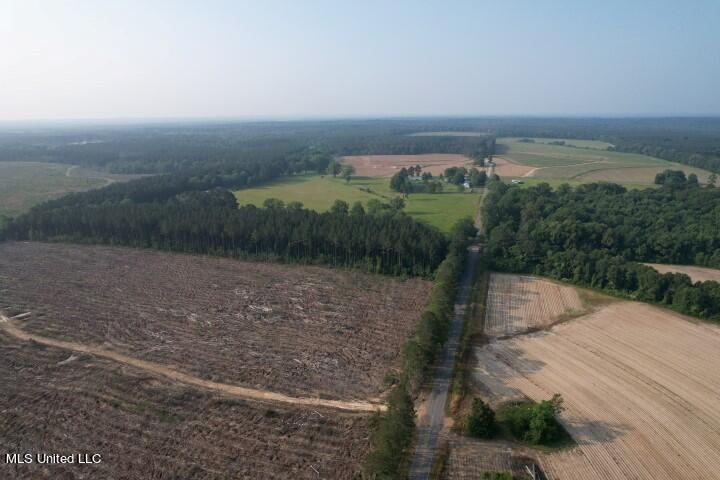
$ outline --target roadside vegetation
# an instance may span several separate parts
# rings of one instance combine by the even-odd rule
[[[417,325],[416,333],[407,340],[402,348],[402,366],[400,372],[390,376],[396,383],[387,401],[388,411],[375,414],[371,423],[371,434],[370,438],[371,450],[364,465],[363,472],[364,476],[371,479],[400,478],[407,472],[413,437],[415,430],[415,412],[412,399],[428,376],[436,356],[446,339],[458,286],[459,279],[463,271],[469,238],[473,237],[476,231],[471,220],[467,219],[458,223],[453,230],[451,243],[448,255],[437,270],[428,303]]]

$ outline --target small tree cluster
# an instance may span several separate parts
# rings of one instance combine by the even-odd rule
[[[477,398],[473,400],[471,411],[466,420],[465,427],[465,431],[467,435],[477,438],[489,439],[493,437],[496,431],[495,414],[488,404]]]
[[[509,408],[505,414],[506,420],[511,431],[515,437],[532,444],[546,444],[554,442],[560,439],[564,432],[562,427],[557,420],[556,416],[565,409],[562,407],[563,400],[560,394],[555,394],[550,400],[546,400],[536,404],[529,404],[517,406]]]

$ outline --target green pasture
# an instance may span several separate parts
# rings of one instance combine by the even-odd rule
[[[350,204],[359,201],[365,204],[371,199],[376,199],[387,204],[397,194],[389,189],[389,178],[380,178],[362,177],[354,179],[348,184],[343,179],[326,176],[307,175],[289,177],[263,186],[239,190],[234,193],[240,206],[252,204],[260,207],[267,198],[275,198],[287,203],[298,200],[306,208],[322,212],[328,210],[337,198]],[[417,193],[408,196],[404,211],[418,220],[435,226],[446,233],[458,219],[467,216],[476,216],[480,193],[457,193],[455,186],[445,185],[445,192],[435,194]]]

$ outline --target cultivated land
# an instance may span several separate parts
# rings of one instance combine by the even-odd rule
[[[530,276],[498,273],[491,273],[487,302],[487,312],[485,322],[485,334],[492,336],[512,335],[530,330],[540,329],[549,326],[558,321],[573,315],[577,315],[584,311],[583,303],[576,289],[549,281]]]
[[[302,409],[286,404],[266,404],[251,402],[192,388],[150,375],[143,371],[94,356],[71,354],[65,350],[17,340],[0,333],[0,452],[97,453],[102,454],[102,463],[95,465],[12,466],[0,461],[0,479],[67,479],[96,478],[139,480],[149,479],[181,479],[268,478],[286,479],[351,478],[367,452],[368,418],[366,414],[354,414],[320,408]]]
[[[155,363],[198,379],[297,397],[364,401],[381,396],[385,389],[384,375],[399,363],[399,347],[412,330],[430,291],[430,282],[416,279],[405,281],[371,275],[314,267],[288,266],[109,247],[30,243],[8,243],[0,245],[0,308],[20,331],[57,341],[79,343],[145,362]]]
[[[720,270],[716,269],[701,267],[685,265],[655,264],[647,263],[647,265],[662,273],[682,273],[688,275],[693,282],[713,281],[720,282]]]
[[[499,167],[496,173],[510,177],[533,177],[550,180],[573,180],[585,183],[599,181],[610,181],[628,184],[653,184],[655,175],[667,169],[682,170],[687,174],[695,173],[701,182],[706,182],[711,172],[643,155],[608,151],[604,149],[610,145],[603,142],[566,139],[535,139],[534,143],[522,142],[517,138],[499,138],[497,142],[499,154],[496,159],[521,166],[530,167],[528,171],[521,171],[518,166],[506,166],[506,174]],[[549,145],[549,141],[565,140],[567,145]]]
[[[355,169],[357,176],[380,177],[390,177],[403,167],[408,167],[417,165],[421,165],[424,171],[430,172],[435,176],[440,175],[445,169],[455,166],[462,166],[471,164],[471,160],[466,156],[459,154],[420,154],[418,155],[370,155],[348,156],[342,157],[342,163],[352,165]]]
[[[551,479],[710,479],[720,479],[716,461],[720,456],[720,336],[720,327],[690,320],[672,312],[636,302],[614,302],[584,317],[554,327],[550,330],[493,342],[475,350],[477,367],[473,375],[495,402],[522,397],[543,401],[556,393],[562,394],[566,411],[561,414],[561,420],[578,444],[578,448],[537,457]]]
[[[459,137],[484,137],[490,134],[480,132],[466,131],[434,131],[432,132],[421,132],[410,134],[408,136],[436,136]]]
[[[389,182],[387,178],[353,178],[349,184],[339,178],[312,176],[293,176],[264,186],[245,189],[234,192],[239,205],[253,204],[260,207],[267,198],[276,198],[288,203],[292,201],[300,201],[307,208],[322,212],[328,210],[337,198],[343,200],[351,205],[356,201],[366,202],[373,199],[386,203],[399,194],[389,189]],[[435,194],[423,193],[413,193],[405,199],[406,205],[403,211],[419,220],[434,226],[447,233],[458,219],[465,217],[475,217],[480,197],[479,193],[458,193],[455,186],[446,184],[444,192]]]
[[[15,216],[28,210],[33,206],[47,200],[56,198],[70,192],[86,190],[102,186],[108,183],[99,178],[90,178],[86,176],[77,176],[73,174],[73,168],[66,165],[45,163],[27,162],[0,162],[0,215]]]

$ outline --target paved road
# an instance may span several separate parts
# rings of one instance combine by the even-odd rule
[[[455,302],[453,318],[450,327],[448,338],[444,346],[441,359],[435,372],[435,377],[431,392],[426,402],[426,412],[418,422],[418,440],[411,466],[409,478],[413,480],[424,480],[428,479],[439,437],[444,421],[444,412],[457,349],[467,301],[477,260],[479,255],[477,247],[473,246],[468,256],[460,288]]]

